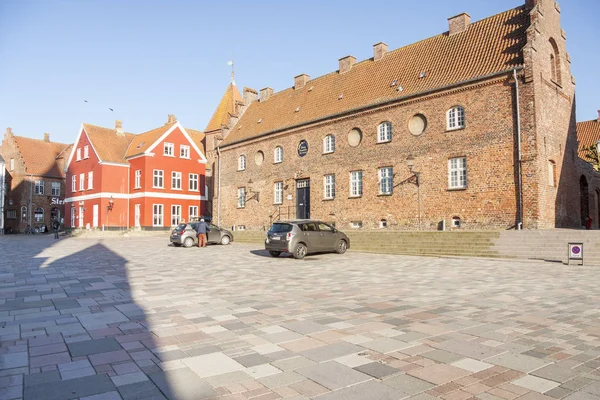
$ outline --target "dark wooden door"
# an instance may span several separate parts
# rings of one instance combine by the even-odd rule
[[[296,219],[310,219],[310,179],[297,180],[296,207]]]

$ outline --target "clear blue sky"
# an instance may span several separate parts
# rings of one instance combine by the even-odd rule
[[[356,2],[348,0],[271,1],[113,0],[0,0],[0,135],[9,125],[17,135],[42,138],[44,132],[50,132],[52,141],[74,142],[81,121],[113,128],[115,119],[122,119],[125,131],[139,133],[162,125],[171,112],[187,127],[203,131],[231,79],[227,61],[235,57],[236,82],[240,90],[245,86],[258,89],[269,86],[279,91],[293,85],[293,77],[301,73],[316,77],[337,69],[339,58],[350,54],[361,60],[371,57],[373,44],[383,40],[392,49],[447,31],[447,18],[464,11],[475,21],[523,4],[525,0],[467,0],[389,1],[375,0]],[[600,53],[598,49],[600,0],[570,0],[561,2],[563,27],[567,33],[567,46],[572,58],[572,72],[577,80],[577,121],[595,119],[600,108]]]

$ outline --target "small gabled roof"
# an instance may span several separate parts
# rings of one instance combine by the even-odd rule
[[[128,164],[125,155],[128,147],[135,135],[130,133],[117,134],[116,130],[84,123],[83,128],[87,134],[88,137],[101,162],[106,162]]]
[[[231,82],[228,86],[219,104],[205,130],[206,133],[214,131],[220,130],[223,125],[228,125],[229,120],[229,116],[235,114],[235,101],[242,101],[242,98],[234,82]]]
[[[588,162],[590,161],[585,157],[586,152],[583,148],[596,144],[600,139],[600,120],[591,120],[577,123],[577,138],[579,142],[578,154],[580,158]]]
[[[25,164],[27,174],[57,177],[65,178],[65,172],[57,163],[56,158],[63,150],[69,146],[68,144],[53,142],[48,142],[41,140],[18,136],[14,136],[15,141]]]
[[[142,154],[148,150],[151,146],[178,123],[176,120],[175,122],[166,124],[160,127],[141,134],[135,135],[129,147],[125,156],[127,158]],[[204,156],[204,147],[202,143],[205,136],[203,132],[191,129],[181,127],[188,133],[196,145]]]
[[[187,128],[185,128],[185,129],[188,133],[198,148],[203,153],[201,154],[205,155],[205,151],[203,143],[206,135],[202,132],[200,131]]]

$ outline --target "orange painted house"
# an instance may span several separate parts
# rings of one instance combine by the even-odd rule
[[[66,175],[65,226],[75,228],[102,229],[163,229],[176,225],[183,220],[190,220],[206,214],[206,199],[205,176],[206,159],[203,146],[204,134],[199,131],[184,128],[172,114],[165,125],[141,134],[123,132],[121,121],[117,121],[114,129],[96,126],[83,123],[73,147],[67,165]]]

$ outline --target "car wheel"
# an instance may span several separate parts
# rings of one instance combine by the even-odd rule
[[[271,257],[275,257],[276,258],[280,256],[281,252],[279,251],[269,251],[269,253]]]
[[[339,254],[343,254],[346,252],[347,248],[347,242],[344,240],[339,240],[336,246],[336,252]]]
[[[301,243],[297,245],[293,253],[293,257],[296,259],[300,259],[304,258],[307,253],[307,246]]]
[[[187,248],[192,247],[194,243],[194,242],[193,238],[189,237],[184,240],[184,246]]]
[[[230,237],[226,235],[224,235],[221,239],[220,243],[222,244],[220,245],[228,245],[230,242]]]

